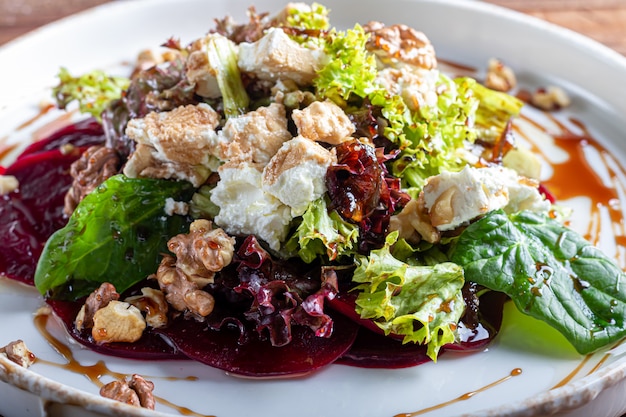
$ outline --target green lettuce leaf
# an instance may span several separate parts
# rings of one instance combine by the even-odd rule
[[[222,94],[225,117],[234,117],[245,113],[250,103],[250,100],[242,81],[238,65],[238,52],[235,44],[227,38],[218,34],[210,34],[207,40],[207,55],[210,66],[215,73],[219,89]]]
[[[352,95],[365,99],[376,88],[375,80],[377,72],[375,56],[366,50],[365,46],[369,36],[358,23],[353,29],[342,31],[331,30],[326,37],[324,52],[330,59],[318,72],[318,77],[313,81],[319,97],[327,98],[343,106]]]
[[[412,342],[427,345],[427,354],[435,361],[442,345],[454,342],[456,325],[466,309],[461,292],[464,282],[463,269],[458,265],[448,262],[430,266],[412,266],[393,257],[390,252],[390,248],[397,240],[397,231],[388,235],[385,246],[381,249],[372,251],[369,256],[356,255],[357,266],[352,281],[359,284],[355,289],[360,291],[356,299],[357,311],[363,319],[372,319],[387,334],[391,333],[404,336],[404,343]]]
[[[491,213],[468,227],[453,244],[450,254],[450,260],[464,267],[466,279],[509,295],[519,310],[524,313],[546,322],[561,332],[580,353],[586,354],[626,336],[626,275],[614,261],[577,233],[545,215],[525,211],[507,216],[502,210]]]
[[[101,121],[101,114],[112,100],[120,99],[123,90],[129,87],[130,81],[128,78],[111,76],[102,71],[96,70],[76,77],[71,75],[67,68],[61,67],[58,74],[59,84],[53,88],[53,95],[59,108],[64,109],[73,101],[77,101],[79,106],[79,110],[83,113],[89,114]]]
[[[329,16],[329,10],[324,6],[315,2],[310,5],[310,10],[306,10],[309,8],[295,7],[291,7],[288,11],[287,22],[287,26],[300,29],[315,31],[321,31],[326,30],[330,27]]]
[[[110,178],[83,199],[74,212],[65,227],[54,233],[46,243],[35,273],[35,285],[41,294],[60,299],[76,299],[88,294],[104,282],[111,282],[120,293],[155,272],[163,254],[167,252],[167,242],[171,236],[188,231],[189,222],[186,217],[177,215],[167,216],[164,209],[168,196],[177,201],[188,201],[193,191],[190,183],[153,179],[130,179],[120,174]]]
[[[412,194],[416,195],[423,186],[427,178],[445,171],[457,172],[468,164],[468,149],[478,137],[483,139],[497,137],[503,132],[508,122],[519,114],[523,103],[513,96],[486,88],[473,79],[464,77],[452,79],[441,73],[439,79],[440,90],[444,92],[438,95],[437,107],[422,110],[419,114],[413,114],[411,123],[405,125],[400,135],[404,144],[402,154],[392,165],[392,173],[403,180],[404,187],[417,189]],[[404,109],[398,108],[397,112],[404,112]]]
[[[355,253],[359,232],[357,225],[346,222],[336,211],[328,212],[326,200],[322,197],[312,202],[302,216],[302,220],[293,236],[289,239],[285,246],[286,250],[292,253],[296,252],[301,259],[308,263],[320,256],[332,261],[345,255],[351,255]]]
[[[487,136],[498,137],[512,118],[517,116],[525,103],[515,97],[506,93],[493,90],[482,85],[470,78],[461,78],[460,80],[468,85],[479,104],[475,114],[475,126],[482,132],[483,136]]]
[[[476,140],[476,133],[471,123],[479,104],[473,96],[469,83],[464,82],[460,79],[453,80],[441,73],[438,84],[446,87],[440,89],[444,92],[438,95],[437,106],[423,110],[418,114],[412,114],[411,123],[404,126],[402,136],[404,143],[402,154],[392,165],[392,171],[394,175],[402,179],[405,188],[422,188],[427,178],[445,171],[460,171],[468,162],[467,148]]]

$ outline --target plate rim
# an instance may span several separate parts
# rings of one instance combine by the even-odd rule
[[[465,414],[467,416],[486,416],[485,412],[495,415],[505,414],[511,417],[526,414],[531,406],[554,412],[580,407],[595,399],[600,392],[626,379],[626,358],[620,357],[612,364],[580,379],[528,399],[516,401],[511,404],[494,408],[485,409],[481,412]],[[505,18],[547,33],[569,43],[579,45],[588,53],[626,73],[626,57],[602,43],[571,29],[502,6],[475,0],[396,0],[400,2],[422,3],[440,6],[460,8]],[[92,7],[49,23],[12,39],[0,46],[0,62],[4,56],[54,32],[74,21],[92,18],[103,11],[113,13],[132,4],[135,8],[149,3],[158,7],[162,4],[171,3],[176,0],[118,0]],[[104,404],[105,409],[109,406],[115,408],[119,403],[65,385],[63,386],[99,403]],[[139,416],[170,416],[171,414],[130,407],[127,411]],[[574,406],[562,401],[563,397],[583,394],[590,393],[583,402]],[[54,380],[25,369],[24,374],[36,379],[41,378],[46,384],[59,385]],[[6,359],[0,356],[0,366],[7,369]],[[189,3],[194,3],[200,0],[177,0]],[[21,386],[22,389],[34,388]],[[44,398],[44,392],[39,393]],[[549,405],[553,407],[544,408]]]

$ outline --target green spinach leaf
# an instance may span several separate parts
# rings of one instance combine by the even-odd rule
[[[525,211],[508,216],[502,210],[491,213],[471,225],[460,235],[451,248],[450,259],[465,269],[465,279],[508,294],[520,311],[546,322],[561,332],[580,353],[588,353],[626,336],[626,276],[616,262],[577,233],[547,216]]]
[[[188,201],[194,191],[190,183],[155,179],[130,179],[120,174],[110,178],[82,200],[64,228],[57,231],[48,240],[39,261],[35,275],[35,285],[41,294],[60,299],[76,299],[91,292],[103,282],[111,282],[120,293],[155,272],[163,253],[167,252],[166,244],[169,238],[188,229],[188,218],[178,215],[168,216],[165,211],[166,198],[172,198],[177,201]]]

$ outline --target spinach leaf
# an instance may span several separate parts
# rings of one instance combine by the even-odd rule
[[[579,352],[585,354],[626,336],[626,276],[617,263],[577,233],[547,216],[525,211],[507,216],[502,210],[491,213],[468,227],[458,238],[451,249],[450,259],[465,268],[465,279],[508,294],[520,311],[546,322],[561,332]]]
[[[35,285],[41,294],[58,299],[76,299],[91,292],[103,282],[111,282],[120,293],[155,272],[161,259],[161,254],[167,252],[167,242],[170,237],[187,230],[189,222],[187,218],[179,215],[167,216],[164,209],[168,196],[178,201],[188,201],[193,191],[190,183],[155,179],[130,179],[120,174],[110,178],[83,199],[70,218],[66,226],[53,234],[46,243],[35,273]]]

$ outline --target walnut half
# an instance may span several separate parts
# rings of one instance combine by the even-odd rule
[[[155,406],[155,402],[153,394],[154,384],[151,382],[136,374],[133,374],[129,382],[125,379],[120,381],[116,380],[102,386],[100,390],[100,395],[106,398],[108,398],[134,406],[141,407],[154,410]]]
[[[373,21],[364,26],[364,30],[371,35],[366,46],[368,50],[373,51],[383,60],[395,59],[414,66],[428,70],[436,68],[437,62],[435,50],[427,36],[423,33],[405,25],[401,24],[386,26],[382,23]]]
[[[140,339],[146,327],[146,322],[138,308],[128,303],[119,301],[111,301],[106,306],[95,313],[93,319],[94,324],[92,330],[92,336],[97,343],[125,342],[132,343]]]
[[[191,223],[189,234],[179,234],[168,241],[168,248],[176,257],[168,256],[164,257],[154,277],[158,282],[160,288],[163,292],[167,301],[175,310],[192,314],[197,319],[201,319],[207,316],[213,311],[214,301],[212,295],[201,289],[213,281],[215,273],[229,265],[233,258],[235,240],[229,236],[221,229],[213,229],[210,221],[201,219]]]
[[[113,285],[109,283],[104,283],[89,295],[75,319],[76,330],[91,329],[92,336],[97,343],[124,342],[132,343],[140,339],[146,327],[146,321],[138,308],[126,302],[119,301],[119,295]]]
[[[95,145],[88,148],[79,159],[72,163],[70,173],[73,179],[72,185],[66,194],[64,204],[64,211],[66,215],[71,215],[80,201],[88,194],[110,177],[118,173],[121,162],[119,157],[114,149],[99,145]]]

